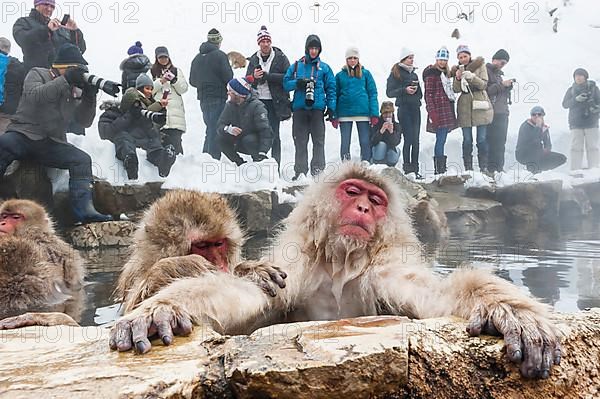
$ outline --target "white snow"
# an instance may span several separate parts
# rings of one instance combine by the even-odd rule
[[[507,150],[506,174],[498,178],[496,184],[506,185],[519,181],[532,181],[532,176],[515,163],[514,152],[518,129],[533,105],[540,104],[545,108],[555,150],[569,156],[570,140],[566,111],[561,106],[563,95],[572,82],[572,71],[578,67],[586,67],[591,79],[600,80],[600,59],[598,51],[600,3],[596,0],[573,0],[571,6],[561,9],[558,34],[552,33],[552,20],[547,14],[545,1],[516,2],[512,0],[439,2],[430,0],[396,2],[373,0],[368,3],[349,1],[322,1],[318,8],[310,1],[261,2],[207,1],[202,2],[146,0],[142,2],[69,2],[71,9],[57,9],[55,16],[60,19],[63,13],[69,12],[85,34],[88,50],[85,54],[92,73],[120,82],[119,64],[135,41],[140,40],[147,55],[153,60],[155,46],[166,45],[176,66],[188,77],[191,62],[210,27],[217,27],[224,36],[222,48],[225,52],[236,50],[248,56],[257,50],[255,38],[261,24],[266,24],[273,37],[273,44],[283,50],[291,62],[303,55],[305,37],[311,33],[319,34],[323,44],[322,59],[337,73],[344,63],[344,50],[351,45],[360,48],[362,62],[373,74],[377,83],[380,101],[385,100],[386,79],[401,47],[407,46],[414,50],[419,74],[431,63],[438,48],[445,44],[452,53],[459,43],[469,44],[474,56],[483,55],[488,61],[496,50],[503,47],[510,53],[511,61],[505,68],[507,78],[517,77],[518,85],[513,96]],[[278,179],[273,160],[247,164],[238,170],[228,161],[216,162],[201,152],[205,130],[194,87],[184,96],[188,129],[183,140],[185,155],[179,156],[170,176],[165,181],[165,187],[187,187],[206,191],[235,192],[287,186],[293,173],[294,149],[290,121],[282,123],[283,179]],[[116,185],[127,183],[122,165],[114,158],[113,143],[100,140],[95,126],[87,130],[86,137],[69,135],[72,143],[93,155],[94,174]],[[16,18],[29,12],[30,2],[2,2],[2,27],[0,35],[12,38],[11,28]],[[433,173],[432,155],[435,137],[424,130],[426,114],[423,106],[420,160],[424,176],[431,180]],[[600,180],[600,170],[585,171],[583,180],[569,176],[567,164],[555,171],[543,173],[534,178],[541,180],[562,179],[567,185]],[[462,168],[461,133],[458,129],[450,133],[446,147],[450,168]],[[340,133],[327,124],[326,141],[326,159],[334,164],[339,160]],[[160,180],[156,168],[147,162],[143,151],[139,151],[141,183]],[[454,19],[460,9],[468,13],[473,6],[472,22]],[[491,180],[475,172],[470,184],[487,185]],[[351,151],[354,159],[359,159],[358,137],[355,129]],[[460,29],[462,37],[459,41],[449,37],[454,28]],[[66,178],[54,178],[59,188],[66,188]],[[13,55],[21,57],[19,47],[13,42]]]

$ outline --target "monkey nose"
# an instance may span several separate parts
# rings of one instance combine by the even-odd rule
[[[358,204],[357,207],[358,211],[365,214],[369,212],[369,207],[363,204]]]

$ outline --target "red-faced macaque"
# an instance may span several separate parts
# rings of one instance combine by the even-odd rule
[[[21,321],[21,326],[32,325],[45,325],[54,321],[59,321],[63,324],[77,325],[75,321],[69,316],[58,313],[48,313],[43,316],[33,313],[21,314],[27,312],[64,310],[70,308],[66,304],[81,294],[84,275],[83,262],[77,251],[57,236],[52,226],[52,222],[43,207],[33,201],[25,200],[8,200],[0,205],[0,319],[14,316],[0,321],[0,329],[11,328],[19,317]]]
[[[119,278],[116,295],[123,303],[124,313],[131,311],[136,305],[176,279],[198,276],[204,273],[218,271],[252,279],[271,295],[276,295],[276,287],[285,287],[285,274],[265,262],[243,261],[241,251],[246,239],[239,225],[236,215],[223,196],[213,193],[203,193],[187,190],[175,190],[169,192],[151,206],[145,214],[134,238],[134,249]]]
[[[498,333],[504,336],[508,359],[519,364],[522,375],[532,378],[548,378],[552,364],[560,361],[561,353],[556,330],[547,317],[546,307],[521,292],[517,287],[502,279],[480,270],[462,269],[444,278],[433,273],[423,262],[419,242],[413,230],[400,189],[384,177],[360,165],[349,163],[341,166],[337,172],[308,187],[303,198],[285,221],[286,229],[282,231],[271,253],[275,264],[287,273],[287,287],[272,298],[254,284],[226,273],[213,273],[194,278],[176,280],[158,292],[116,323],[111,332],[110,347],[115,350],[124,351],[134,348],[139,353],[149,352],[151,345],[147,336],[157,331],[164,344],[171,344],[174,335],[190,334],[193,324],[203,323],[221,334],[250,333],[252,329],[269,323],[291,321],[322,320],[384,314],[405,315],[414,318],[428,318],[454,315],[469,320],[467,331],[472,337],[484,333]]]

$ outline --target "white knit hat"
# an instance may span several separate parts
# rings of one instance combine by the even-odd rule
[[[400,61],[404,60],[406,58],[411,55],[414,55],[414,52],[410,49],[406,47],[403,47],[400,52],[400,58],[399,56]]]
[[[345,58],[347,59],[351,57],[361,58],[360,57],[360,53],[358,48],[356,47],[350,47],[346,50],[345,54]]]

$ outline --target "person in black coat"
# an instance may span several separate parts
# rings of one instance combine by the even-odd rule
[[[61,25],[61,21],[55,18],[51,18],[55,8],[55,0],[34,0],[34,9],[31,9],[29,16],[18,18],[13,27],[13,37],[22,50],[26,72],[35,67],[50,68],[54,60],[57,49],[67,42],[76,45],[83,55],[86,50],[86,45],[83,34],[73,19],[69,19],[65,25]]]
[[[152,62],[143,52],[142,43],[138,41],[127,50],[128,57],[123,60],[120,65],[120,69],[122,72],[122,85],[121,89],[123,94],[129,87],[135,87],[137,77],[141,74],[145,74],[152,68]]]
[[[401,49],[400,62],[394,65],[387,81],[386,95],[391,98],[396,98],[396,105],[398,108],[398,117],[404,136],[403,159],[403,169],[405,174],[414,173],[417,179],[422,178],[419,172],[419,140],[421,121],[421,115],[420,110],[421,104],[421,100],[423,96],[414,65],[414,53],[406,48]]]
[[[203,153],[208,153],[216,160],[220,160],[221,152],[216,139],[217,122],[224,108],[227,97],[227,84],[234,76],[227,55],[219,49],[223,39],[219,31],[213,28],[208,32],[207,41],[200,46],[199,53],[194,59],[191,66],[189,83],[197,89],[197,95],[203,115],[204,122],[206,126],[206,135],[203,148]]]
[[[262,101],[266,108],[268,113],[269,121],[273,134],[272,155],[280,167],[281,160],[280,122],[291,118],[291,106],[288,92],[283,89],[283,78],[290,65],[288,58],[278,47],[272,47],[271,35],[263,25],[257,36],[257,43],[261,49],[250,57],[246,75],[253,77],[254,81],[252,85],[257,91],[258,99]]]
[[[250,154],[254,162],[258,162],[267,159],[267,155],[272,143],[272,131],[268,119],[267,110],[264,104],[252,94],[250,84],[246,78],[234,78],[227,84],[229,99],[218,121],[217,128],[217,139],[222,151],[228,158],[239,166],[245,162],[238,153]]]
[[[0,41],[0,134],[4,133],[6,128],[10,122],[10,116],[16,113],[19,101],[21,97],[25,73],[24,65],[17,58],[9,56],[11,48],[11,42],[7,39],[1,36]]]
[[[386,164],[392,168],[397,164],[400,154],[397,147],[401,141],[401,129],[399,123],[394,120],[394,104],[390,101],[384,101],[381,106],[380,111],[380,116],[377,124],[372,126],[370,132],[370,141],[372,148],[372,163],[377,164]]]
[[[536,106],[531,109],[530,114],[531,117],[522,124],[519,130],[518,139],[515,153],[517,161],[526,166],[527,170],[535,174],[547,170],[551,170],[565,163],[567,159],[565,155],[551,151],[552,147],[548,126],[544,124],[545,110],[540,106]]]

